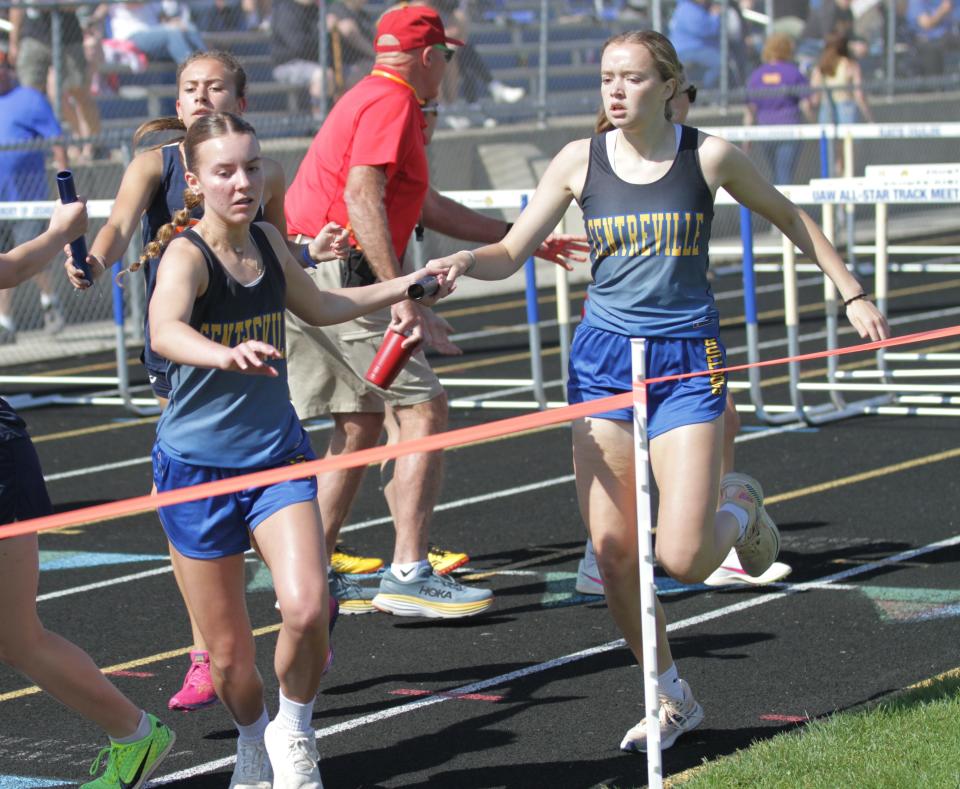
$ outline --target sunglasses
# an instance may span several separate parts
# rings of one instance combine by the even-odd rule
[[[686,94],[690,103],[692,104],[695,103],[697,95],[697,87],[691,84],[685,90],[681,91],[681,94]]]
[[[449,63],[452,59],[456,51],[441,44],[436,44],[432,45],[432,49],[442,52],[444,57],[445,61]]]

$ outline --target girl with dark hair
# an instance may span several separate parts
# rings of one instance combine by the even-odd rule
[[[186,184],[185,205],[158,234],[162,256],[149,312],[154,348],[169,360],[170,400],[160,419],[153,455],[154,483],[160,492],[308,461],[316,457],[288,397],[284,318],[286,308],[310,325],[336,324],[402,300],[423,271],[364,287],[318,291],[274,225],[255,221],[266,182],[259,145],[252,127],[234,114],[213,112],[193,122],[183,142]],[[316,477],[309,476],[199,501],[162,507],[159,511],[185,598],[209,650],[213,683],[239,730],[237,761],[230,786],[321,787],[311,713],[328,652],[328,588],[323,530],[316,498]],[[280,709],[274,721],[268,720],[245,601],[244,554],[254,533],[261,555],[270,569],[282,617],[274,661],[280,688]],[[205,211],[197,223],[174,236],[173,227],[187,225],[193,208],[202,203]],[[441,275],[441,296],[449,291]]]
[[[177,87],[176,116],[149,120],[137,129],[134,136],[135,147],[153,133],[174,132],[173,140],[138,153],[125,172],[109,218],[93,240],[87,260],[91,277],[95,279],[125,253],[139,222],[144,249],[154,240],[160,228],[170,221],[173,214],[184,207],[185,171],[182,140],[196,121],[216,111],[243,112],[247,107],[245,71],[233,55],[222,50],[193,53],[178,68],[176,74]],[[211,705],[217,701],[210,678],[209,657],[200,634],[191,616],[193,644],[190,665],[181,688],[169,701],[170,709],[193,710]],[[285,176],[278,162],[263,158],[264,191],[258,216],[274,225],[286,237],[286,224],[284,212]],[[167,375],[167,360],[153,349],[150,339],[149,312],[147,308],[144,317],[144,344],[143,359],[153,391],[161,407],[165,407],[170,391]],[[291,250],[303,260],[319,261],[330,258],[329,249],[338,236],[336,226],[328,225],[305,247],[293,245]],[[131,266],[130,271],[144,268],[148,305],[155,286],[158,258],[147,256]],[[91,286],[69,256],[64,264],[73,287],[82,289]],[[198,205],[190,218],[198,219],[202,212]]]
[[[431,261],[430,266],[447,270],[451,281],[464,274],[487,280],[508,277],[555,226],[574,199],[581,206],[591,249],[593,277],[586,312],[571,345],[568,396],[572,404],[632,390],[630,338],[646,337],[646,373],[651,378],[725,367],[718,312],[706,274],[714,197],[720,187],[776,225],[836,283],[847,306],[847,316],[861,336],[879,339],[888,335],[888,326],[812,219],[764,180],[741,150],[724,140],[672,122],[669,105],[680,85],[681,67],[670,40],[653,31],[616,35],[604,45],[601,62],[601,97],[611,130],[567,145],[551,162],[528,206],[502,242]],[[746,573],[760,576],[775,561],[779,548],[779,532],[764,508],[761,485],[743,473],[720,474],[727,378],[716,373],[651,386],[648,391],[648,433],[652,471],[659,489],[656,550],[660,566],[682,583],[699,583],[710,575],[734,547]],[[595,547],[609,610],[638,661],[642,658],[632,407],[573,421],[573,456],[580,509]],[[662,607],[656,604],[661,746],[667,748],[702,721],[703,711],[673,662]],[[620,746],[627,751],[646,751],[645,722],[628,730]]]

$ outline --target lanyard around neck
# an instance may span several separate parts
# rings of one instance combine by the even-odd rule
[[[414,86],[400,76],[378,68],[374,68],[371,72],[371,75],[385,78],[402,85],[409,89],[413,94],[419,104],[422,106],[426,103],[418,95]]]

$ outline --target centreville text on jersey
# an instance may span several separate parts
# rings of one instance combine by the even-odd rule
[[[700,255],[701,229],[705,218],[703,212],[674,211],[625,214],[587,219],[586,224],[594,260],[610,257],[656,256],[679,257]]]

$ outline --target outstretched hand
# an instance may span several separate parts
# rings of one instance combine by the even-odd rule
[[[225,371],[230,371],[253,375],[263,375],[269,377],[276,377],[280,374],[274,367],[266,363],[266,360],[282,358],[282,354],[273,346],[258,340],[249,340],[233,347],[224,349],[225,353],[220,368]]]
[[[462,350],[448,338],[453,332],[453,327],[444,319],[430,309],[410,301],[403,301],[393,305],[391,309],[392,317],[390,328],[395,332],[407,335],[407,339],[403,343],[404,348],[421,342],[444,355],[462,355]]]
[[[876,341],[886,339],[891,336],[889,326],[886,319],[876,306],[866,298],[850,302],[846,309],[847,317],[851,324],[857,331],[861,338]]]
[[[86,289],[92,286],[92,281],[106,270],[105,264],[96,256],[92,254],[87,255],[86,262],[89,269],[91,279],[87,279],[81,269],[77,267],[76,263],[72,255],[71,246],[68,244],[64,246],[64,251],[66,258],[64,262],[64,268],[68,279],[73,287],[81,290]]]
[[[550,234],[533,253],[537,257],[554,263],[571,272],[574,268],[574,263],[581,263],[587,260],[587,256],[590,250],[586,236],[581,234]]]
[[[346,258],[350,251],[349,231],[335,222],[328,222],[309,244],[309,254],[315,260],[321,260],[327,258],[331,253],[336,257],[342,259]]]

